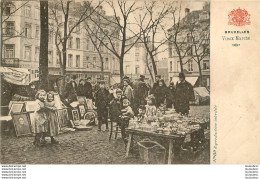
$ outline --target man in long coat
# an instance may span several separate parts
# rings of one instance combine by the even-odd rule
[[[77,92],[76,94],[77,88],[77,84],[75,80],[76,80],[76,75],[73,75],[71,80],[70,80],[68,75],[66,78],[66,83],[65,87],[64,98],[69,104],[73,102],[73,101],[77,101]]]
[[[175,103],[174,107],[177,113],[185,114],[189,114],[189,109],[190,109],[189,105],[189,101],[191,101],[195,100],[195,96],[194,94],[193,87],[190,83],[185,80],[185,76],[184,73],[179,73],[179,82],[176,83],[176,88],[174,97],[175,101]]]
[[[140,80],[138,80],[133,83],[134,97],[134,102],[133,109],[136,115],[138,112],[137,110],[140,105],[145,105],[146,102],[145,99],[146,98],[148,93],[147,92],[149,91],[149,87],[147,85],[144,81],[145,77],[142,75],[141,74],[139,79]]]
[[[105,84],[104,80],[100,80],[99,83],[99,88],[96,93],[96,103],[95,103],[97,108],[98,122],[98,130],[101,131],[101,127],[102,123],[105,123],[106,125],[106,130],[108,130],[108,116],[109,98],[109,91],[105,88]]]

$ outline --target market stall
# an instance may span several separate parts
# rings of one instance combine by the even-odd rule
[[[126,153],[126,157],[128,157],[132,139],[134,135],[141,136],[145,136],[163,139],[167,141],[169,146],[168,153],[168,164],[172,164],[173,145],[177,145],[181,146],[186,136],[195,134],[196,133],[200,133],[200,131],[204,131],[204,129],[208,127],[209,123],[209,118],[199,118],[188,116],[183,116],[176,113],[174,109],[169,109],[169,110],[158,113],[154,116],[145,117],[141,122],[136,119],[129,121],[129,126],[126,130],[129,134],[129,136]],[[177,143],[176,141],[182,141],[181,143]]]

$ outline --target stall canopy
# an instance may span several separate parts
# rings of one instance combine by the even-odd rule
[[[189,84],[190,82],[192,86],[194,86],[198,78],[197,76],[195,77],[185,77],[185,80],[189,82]],[[177,81],[179,81],[179,78],[177,77],[173,77],[172,79],[172,83],[173,81],[176,86]]]
[[[195,103],[198,104],[208,104],[210,99],[210,95],[208,90],[204,87],[196,87],[198,88],[194,88],[195,99]]]
[[[0,72],[4,80],[12,84],[19,85],[29,85],[30,81],[30,71],[29,73],[28,69],[22,68],[18,68],[4,67],[0,67]]]

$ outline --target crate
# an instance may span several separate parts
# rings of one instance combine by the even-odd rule
[[[166,150],[163,146],[158,143],[154,141],[141,141],[137,143],[139,144],[138,145],[140,157],[146,164],[165,164],[166,154]]]

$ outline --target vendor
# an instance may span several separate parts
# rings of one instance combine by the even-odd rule
[[[193,87],[190,83],[185,80],[185,77],[184,73],[179,73],[179,80],[176,84],[176,88],[174,97],[175,101],[174,107],[177,113],[185,114],[189,114],[190,107],[189,106],[189,101],[195,100],[194,91],[193,92]]]

